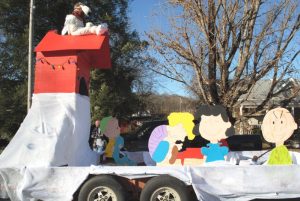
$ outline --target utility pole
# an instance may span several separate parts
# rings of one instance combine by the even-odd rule
[[[180,95],[179,99],[180,111],[181,113],[182,109],[182,100]]]
[[[33,24],[34,10],[35,6],[34,5],[34,0],[30,0],[30,9],[29,26],[29,39],[28,56],[28,85],[27,102],[27,113],[29,110],[31,105],[32,89],[32,69],[33,51],[33,28],[34,22]]]

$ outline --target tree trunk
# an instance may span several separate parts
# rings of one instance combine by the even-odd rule
[[[209,24],[208,25],[209,39],[209,44],[208,73],[208,85],[210,93],[211,101],[212,103],[217,104],[219,103],[219,98],[216,83],[216,44],[215,25],[215,7],[214,0],[209,0],[208,19]]]

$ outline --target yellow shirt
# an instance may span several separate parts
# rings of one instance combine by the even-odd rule
[[[268,165],[291,165],[292,163],[292,159],[286,146],[282,145],[280,145],[272,150],[268,161]]]
[[[109,138],[109,141],[106,147],[105,152],[106,157],[108,157],[112,158],[113,153],[114,149],[115,142],[115,138]]]

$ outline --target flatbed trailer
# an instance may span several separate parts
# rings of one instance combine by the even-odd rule
[[[5,198],[9,197],[12,200],[49,200],[66,201],[77,200],[81,201],[90,200],[104,201],[108,200],[113,201],[122,201],[139,200],[143,201],[170,200],[178,201],[207,200],[233,200],[238,201],[250,200],[258,198],[265,199],[296,198],[300,198],[300,165],[283,165],[279,166],[257,165],[252,164],[249,160],[242,160],[245,162],[240,161],[240,165],[235,165],[229,162],[197,166],[167,166],[163,167],[153,166],[105,166],[75,167],[46,167],[0,168],[0,183],[1,185],[0,198]],[[235,153],[244,158],[250,158],[250,155],[263,153],[261,151]],[[300,161],[299,153],[293,153],[294,162]]]

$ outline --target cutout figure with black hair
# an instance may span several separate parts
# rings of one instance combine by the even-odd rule
[[[269,165],[287,165],[292,164],[292,159],[290,154],[284,143],[293,133],[297,129],[297,125],[294,120],[293,116],[291,114],[287,109],[281,108],[276,108],[271,110],[266,114],[261,125],[263,136],[267,142],[275,143],[276,147],[272,150],[267,163]]]
[[[205,157],[205,162],[223,161],[228,153],[229,149],[225,146],[221,146],[220,141],[234,134],[232,126],[230,122],[226,111],[224,107],[220,105],[212,106],[207,105],[199,106],[199,113],[201,114],[200,118],[199,129],[200,135],[211,143],[207,143],[207,147],[202,147],[201,150],[202,153]]]

